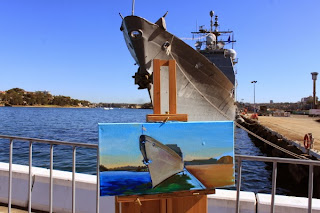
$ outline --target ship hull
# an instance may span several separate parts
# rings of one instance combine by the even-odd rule
[[[157,186],[165,180],[174,175],[184,170],[184,163],[182,157],[180,156],[174,151],[167,146],[154,139],[151,137],[144,135],[140,135],[140,150],[144,158],[144,162],[148,167],[152,182],[152,186],[153,188]]]
[[[233,120],[235,117],[236,107],[234,101],[235,88],[233,83],[228,79],[218,67],[197,51],[172,34],[167,31],[163,27],[136,16],[126,16],[123,21],[121,28],[123,32],[126,43],[132,56],[140,67],[138,72],[140,76],[152,75],[153,67],[153,59],[167,60],[172,59],[176,60],[177,98],[177,114],[188,114],[188,121],[213,120]],[[166,67],[161,67],[161,114],[169,112],[169,75]],[[148,87],[151,100],[153,100],[153,86],[151,81]],[[136,38],[131,37],[132,32],[139,32],[142,34]]]

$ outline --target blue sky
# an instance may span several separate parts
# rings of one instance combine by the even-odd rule
[[[57,0],[0,0],[0,70],[1,76],[0,91],[18,87],[22,88],[28,91],[47,90],[54,95],[65,95],[94,102],[125,102],[138,103],[150,101],[146,90],[138,90],[131,77],[137,69],[124,41],[120,28],[121,20],[119,12],[124,16],[131,14],[131,0],[106,1],[92,0],[71,0],[67,1]],[[276,102],[294,102],[299,101],[301,97],[312,95],[312,87],[311,72],[320,71],[318,64],[320,45],[318,38],[320,34],[320,1],[314,0],[243,0],[215,1],[203,0],[197,1],[173,0],[154,1],[136,0],[135,14],[143,17],[151,21],[155,21],[167,11],[170,11],[166,18],[168,31],[179,37],[191,37],[190,32],[195,30],[196,24],[209,26],[209,11],[214,10],[219,17],[220,29],[232,29],[235,33],[236,44],[234,49],[238,52],[239,62],[237,66],[238,92],[238,101],[253,102],[253,86],[250,82],[256,79],[256,102],[268,102],[272,99]],[[192,46],[193,41],[186,41]]]

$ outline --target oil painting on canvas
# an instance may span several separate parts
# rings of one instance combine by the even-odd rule
[[[234,126],[232,121],[223,121],[219,122],[181,122],[153,123],[99,124],[100,180],[100,195],[102,196],[168,193],[182,191],[211,189],[218,187],[234,185]]]

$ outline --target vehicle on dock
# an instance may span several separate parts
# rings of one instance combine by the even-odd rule
[[[258,116],[269,116],[270,112],[268,111],[267,106],[263,105],[262,104],[259,108],[258,112]]]
[[[312,117],[319,117],[320,115],[320,109],[310,109],[309,112],[309,116]]]

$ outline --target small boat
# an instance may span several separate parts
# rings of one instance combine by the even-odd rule
[[[151,137],[146,135],[141,135],[139,140],[140,150],[142,154],[143,158],[143,163],[148,167],[152,182],[153,189],[165,180],[178,173],[184,171],[184,164],[181,151],[179,147],[175,144],[165,145]]]
[[[109,107],[104,107],[104,110],[111,110],[115,108]]]

